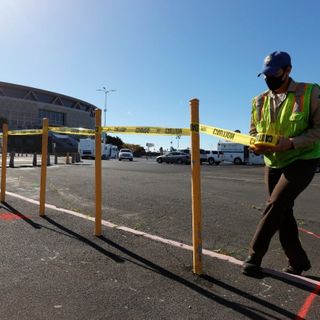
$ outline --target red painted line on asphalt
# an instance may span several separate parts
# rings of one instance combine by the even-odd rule
[[[0,220],[10,221],[15,220],[23,219],[24,218],[20,216],[15,214],[9,213],[0,213]]]
[[[315,237],[320,239],[320,235],[318,235],[314,233],[303,228],[298,228],[299,230]]]
[[[300,320],[305,319],[310,309],[315,298],[319,295],[320,291],[320,284],[319,284],[312,293],[308,296],[303,305],[299,311],[297,315],[295,320]]]

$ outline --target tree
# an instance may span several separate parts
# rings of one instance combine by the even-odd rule
[[[118,149],[127,148],[133,151],[134,155],[137,156],[141,156],[146,154],[146,152],[145,150],[142,146],[134,144],[129,144],[122,141],[118,136],[114,137],[109,135],[107,135],[106,143],[114,145],[118,147]]]
[[[146,154],[146,152],[144,148],[142,146],[134,144],[130,144],[124,143],[123,147],[132,150],[135,156],[141,156]]]
[[[109,144],[111,144],[117,146],[119,150],[120,149],[123,148],[124,144],[124,142],[117,136],[115,137],[108,135],[107,136],[106,142]]]

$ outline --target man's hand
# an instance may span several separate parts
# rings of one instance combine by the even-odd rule
[[[281,137],[280,138],[279,143],[275,146],[255,145],[249,148],[257,154],[264,154],[268,152],[281,152],[286,151],[293,148],[294,146],[292,140],[287,138]]]
[[[259,155],[264,154],[268,152],[270,152],[270,146],[258,145],[251,145],[249,149],[254,152],[254,153]]]

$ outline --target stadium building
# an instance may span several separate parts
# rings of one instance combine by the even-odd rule
[[[95,125],[94,109],[98,108],[91,104],[81,100],[61,94],[35,88],[14,84],[4,82],[0,82],[0,114],[1,122],[7,122],[9,130],[42,128],[42,118],[49,118],[49,126],[83,127],[93,129]],[[2,123],[0,130],[2,132]]]

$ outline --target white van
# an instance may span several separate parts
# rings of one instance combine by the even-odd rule
[[[88,138],[86,139],[80,139],[79,142],[79,146],[78,144],[79,151],[81,158],[88,158],[95,159],[95,140],[93,139]],[[101,143],[101,158],[104,159],[108,159],[108,146],[103,143]]]
[[[117,146],[116,145],[112,145],[111,143],[110,147],[111,145],[110,152],[110,158],[112,159],[116,159],[118,156],[119,151]]]
[[[223,161],[226,162],[231,162],[234,164],[238,165],[242,164],[257,165],[262,165],[264,164],[264,160],[263,155],[259,155],[254,153],[253,151],[249,150],[249,147],[241,144],[230,142],[219,142],[217,146],[218,151],[222,152],[223,154]]]

